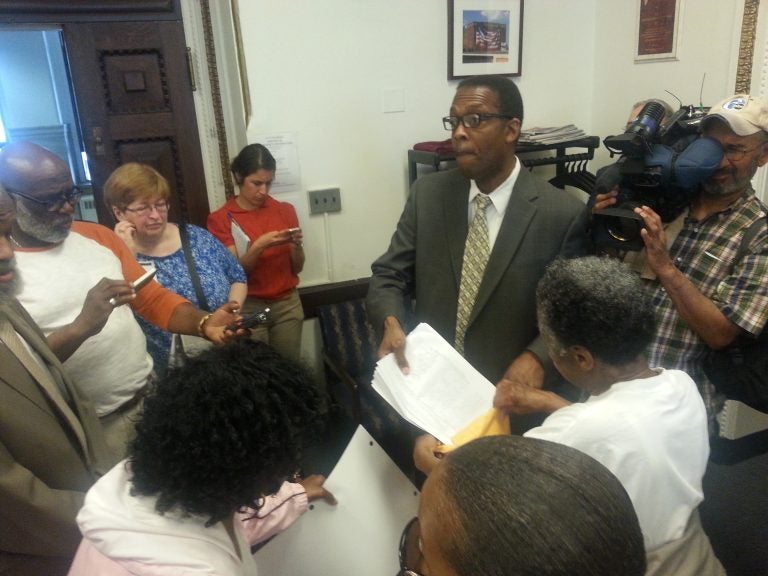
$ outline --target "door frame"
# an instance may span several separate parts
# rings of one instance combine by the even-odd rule
[[[0,16],[6,29],[24,25],[57,26],[69,23],[178,20],[182,22],[191,70],[196,79],[196,89],[193,94],[206,186],[207,201],[211,209],[218,207],[233,193],[233,185],[228,170],[230,150],[239,150],[245,143],[245,117],[235,111],[243,109],[242,99],[232,98],[240,91],[231,87],[240,85],[239,77],[234,79],[225,75],[224,88],[228,106],[224,106],[219,88],[220,72],[229,70],[226,59],[236,57],[235,43],[227,37],[226,31],[232,27],[233,20],[230,2],[226,0],[217,0],[212,10],[208,0],[66,0],[4,0],[0,5]]]

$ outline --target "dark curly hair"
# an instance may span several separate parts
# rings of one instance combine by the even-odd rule
[[[132,494],[157,497],[156,510],[161,513],[176,509],[188,514],[208,517],[207,526],[224,519],[241,508],[255,505],[259,498],[276,491],[282,481],[297,470],[305,441],[317,433],[321,424],[319,416],[320,396],[315,382],[304,368],[284,358],[266,344],[243,339],[207,351],[190,360],[182,367],[169,371],[146,398],[142,416],[136,426],[136,436],[129,446],[128,457],[132,471]]]

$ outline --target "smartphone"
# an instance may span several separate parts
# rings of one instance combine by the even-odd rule
[[[157,272],[157,268],[148,271],[132,283],[133,291],[138,291],[146,285],[149,281],[153,279]]]
[[[226,330],[235,331],[239,329],[249,329],[261,324],[268,322],[270,309],[266,307],[264,310],[252,313],[245,316],[238,322],[226,326]]]

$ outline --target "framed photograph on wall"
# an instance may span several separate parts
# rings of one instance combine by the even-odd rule
[[[680,0],[637,0],[637,31],[635,55],[635,62],[670,60],[676,59],[677,34],[679,15]]]
[[[523,8],[523,0],[448,0],[448,79],[456,79],[485,74],[496,74],[508,76],[521,76]]]

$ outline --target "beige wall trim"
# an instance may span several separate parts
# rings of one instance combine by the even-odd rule
[[[199,0],[200,4],[205,45],[206,58],[209,74],[211,97],[218,140],[219,155],[226,198],[231,198],[234,194],[234,188],[232,180],[229,176],[229,155],[226,136],[226,129],[224,118],[216,58],[216,53],[209,0]]]
[[[744,5],[737,70],[735,88],[735,93],[749,93],[751,86],[756,30],[758,18],[758,13],[760,0],[745,0]]]

